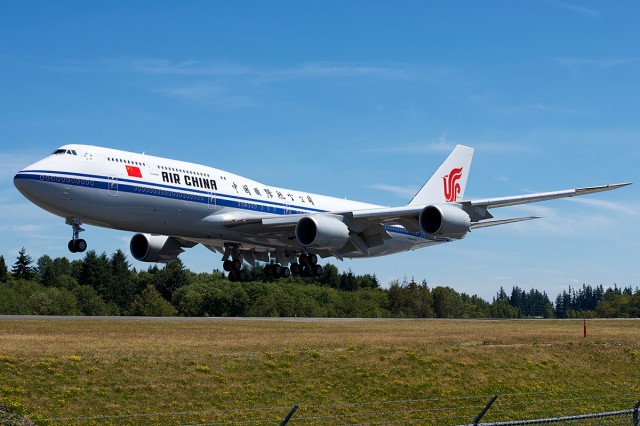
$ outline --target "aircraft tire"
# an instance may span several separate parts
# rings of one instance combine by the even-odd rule
[[[315,254],[311,254],[307,256],[308,262],[311,266],[313,266],[317,264],[318,260],[318,256]]]
[[[274,264],[273,267],[273,276],[276,278],[281,278],[282,274],[282,266],[279,264]]]
[[[310,267],[306,265],[303,265],[301,271],[301,275],[304,277],[309,277],[313,275]]]
[[[238,259],[233,259],[232,262],[232,269],[236,271],[240,271],[242,267],[242,261]]]
[[[231,282],[236,282],[238,277],[237,278],[237,274],[235,270],[230,270],[229,273],[228,277]]]
[[[295,276],[300,274],[300,265],[297,263],[292,263],[291,266],[290,272]]]
[[[282,270],[282,274],[281,272],[282,278],[288,278],[291,274],[291,272],[289,268],[287,267],[283,267]]]
[[[246,272],[243,270],[241,270],[237,272],[238,277],[238,281],[245,282],[243,281],[247,281],[247,277],[248,279]]]
[[[229,260],[225,260],[223,263],[223,269],[228,272],[230,272],[232,268],[232,262]]]
[[[68,243],[68,248],[71,253],[77,253],[77,250],[75,246],[75,240],[70,240]]]
[[[264,272],[266,276],[272,276],[273,274],[273,265],[269,264],[264,267]]]
[[[317,264],[312,267],[313,275],[317,276],[321,276],[323,273],[323,269],[321,265],[317,265]]]
[[[79,239],[75,241],[75,247],[78,252],[82,252],[86,251],[87,247],[87,244],[85,240],[83,239]]]

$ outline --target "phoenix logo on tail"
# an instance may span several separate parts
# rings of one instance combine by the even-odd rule
[[[460,183],[459,185],[458,181],[462,176],[462,167],[452,169],[449,174],[444,176],[443,179],[445,200],[448,202],[455,202],[457,198],[457,194],[459,194],[461,190]]]

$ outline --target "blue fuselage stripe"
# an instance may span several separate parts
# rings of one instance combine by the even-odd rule
[[[212,191],[174,186],[141,180],[127,179],[91,174],[46,170],[28,170],[17,173],[13,179],[35,180],[110,191],[144,195],[168,199],[188,201],[198,203],[278,215],[302,214],[307,213],[328,213],[328,211],[314,208],[305,207],[246,197],[238,196]],[[411,232],[403,228],[384,224],[384,229],[391,232],[412,236],[433,241],[449,241],[446,239],[434,238],[420,232]]]

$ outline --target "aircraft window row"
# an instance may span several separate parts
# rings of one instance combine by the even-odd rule
[[[86,179],[69,178],[67,177],[53,176],[41,175],[40,180],[48,181],[52,182],[72,184],[79,185],[90,186],[94,186],[95,181]]]
[[[172,167],[162,166],[162,165],[158,167],[162,170],[164,170],[183,173],[198,176],[209,177],[208,173],[192,171],[192,170],[183,169],[179,169]]]
[[[66,154],[72,155],[76,155],[77,157],[77,153],[76,150],[64,149],[57,149],[51,154],[55,155]]]
[[[135,161],[123,160],[123,159],[108,157],[108,161],[124,163],[131,164],[139,166],[146,166],[146,164],[141,162]]]
[[[205,200],[205,197],[197,195],[161,189],[156,188],[142,187],[135,186],[133,191],[143,193],[160,195],[172,198],[185,199],[200,201]]]

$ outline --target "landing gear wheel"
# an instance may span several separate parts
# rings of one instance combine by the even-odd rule
[[[287,267],[283,267],[282,270],[281,274],[282,278],[288,278],[290,276],[291,272],[289,268]]]
[[[318,256],[315,254],[311,254],[307,256],[308,261],[311,266],[316,265],[318,261]]]
[[[323,273],[323,269],[321,265],[317,265],[317,264],[312,267],[313,275],[317,276],[321,276]]]
[[[312,271],[310,267],[306,265],[303,265],[301,269],[300,275],[304,277],[308,277],[312,276]]]
[[[86,251],[87,247],[87,244],[85,240],[83,239],[78,239],[80,240],[75,240],[75,247],[77,251],[78,252],[82,252]]]
[[[279,264],[274,264],[273,267],[273,276],[276,278],[280,278],[282,275],[282,266]]]
[[[231,282],[236,282],[238,279],[238,275],[236,271],[235,270],[231,270],[228,277]]]
[[[86,251],[87,247],[87,242],[83,239],[78,239],[76,240],[70,240],[68,244],[68,248],[70,252],[75,253],[82,252]]]
[[[272,276],[273,274],[273,265],[269,264],[265,266],[264,271],[265,275],[268,276]]]
[[[239,259],[233,259],[232,262],[232,269],[239,272],[242,267],[242,261]]]
[[[245,271],[243,270],[241,270],[237,272],[238,278],[238,280],[242,282],[247,281],[247,275]]]
[[[294,275],[299,275],[300,273],[300,265],[297,263],[292,263],[291,266],[290,273]]]

